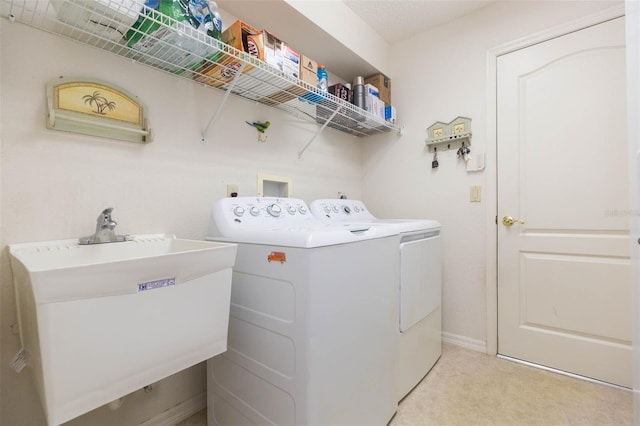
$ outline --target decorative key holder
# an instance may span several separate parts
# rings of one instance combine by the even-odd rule
[[[429,150],[435,152],[436,147],[443,149],[455,149],[464,146],[468,147],[471,143],[471,119],[466,117],[459,116],[450,122],[446,123],[438,121],[428,127],[427,132],[428,134],[425,142]]]

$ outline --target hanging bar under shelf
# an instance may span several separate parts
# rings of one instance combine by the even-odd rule
[[[246,65],[244,62],[236,72],[236,74],[231,84],[225,93],[222,100],[211,117],[205,128],[203,130],[201,136],[201,142],[204,143],[206,142],[206,135],[210,127],[224,106],[229,96],[233,92],[233,88],[241,75]]]
[[[302,149],[298,154],[298,155],[299,160],[302,156],[302,155],[306,150],[314,141],[317,137],[325,128],[336,115],[340,109],[336,109],[332,114],[328,120],[324,122],[324,123],[318,131],[312,138]]]

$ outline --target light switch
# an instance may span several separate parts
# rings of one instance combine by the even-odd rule
[[[470,187],[470,202],[480,202],[481,200],[481,191],[482,187],[479,185],[475,185]]]

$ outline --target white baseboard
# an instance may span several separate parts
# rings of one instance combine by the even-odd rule
[[[206,398],[206,392],[203,392],[181,403],[176,405],[146,421],[140,424],[140,426],[174,426],[179,422],[186,419],[205,408],[207,403]]]
[[[474,339],[464,336],[454,334],[446,332],[442,332],[442,341],[446,344],[450,344],[462,347],[479,352],[486,353],[486,342],[484,341]]]
[[[634,419],[633,424],[636,425],[640,425],[640,390],[634,388],[633,392],[634,398],[633,396],[634,402]]]

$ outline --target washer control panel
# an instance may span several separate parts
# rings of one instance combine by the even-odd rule
[[[231,197],[217,200],[213,205],[206,240],[217,241],[308,248],[356,242],[366,239],[397,236],[399,232],[389,226],[373,226],[367,223],[349,223],[348,221],[332,223],[320,220],[313,215],[305,202],[299,199],[270,197]],[[368,213],[362,204],[357,205],[347,204],[342,200],[338,200],[343,203],[329,206],[333,213],[334,206],[340,214],[356,210]]]
[[[321,199],[312,201],[308,206],[314,216],[324,222],[348,222],[370,220],[375,220],[375,217],[369,212],[362,201],[345,199]]]
[[[248,227],[259,226],[259,227],[286,226],[300,226],[319,223],[310,212],[306,203],[302,200],[289,198],[267,197],[231,197],[219,200],[216,204],[214,213],[216,221],[229,223],[242,224]]]

